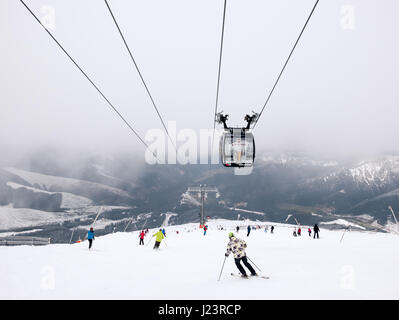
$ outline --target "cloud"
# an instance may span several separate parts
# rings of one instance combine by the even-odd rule
[[[349,3],[342,1],[320,2],[255,131],[257,148],[301,148],[313,151],[339,153],[397,151],[399,90],[395,88],[399,68],[397,59],[399,48],[394,39],[399,23],[394,15],[399,6],[395,1],[385,1],[383,6],[377,1],[350,1],[356,19],[353,30],[343,29],[341,8]],[[7,1],[1,3],[2,20],[2,58],[0,62],[1,73],[0,146],[12,145],[14,149],[24,149],[42,145],[49,145],[108,150],[136,150],[144,155],[144,147],[19,2]],[[213,127],[220,34],[223,1],[151,1],[111,2],[111,6],[153,96],[165,121],[177,121],[177,128],[199,130]],[[228,2],[222,67],[219,110],[229,113],[231,126],[243,126],[245,113],[260,111],[314,2],[310,1],[232,1]],[[28,3],[39,16],[44,5],[54,7],[55,17],[54,34],[76,60],[143,138],[148,130],[162,126],[107,10],[105,4],[94,1],[63,1],[49,0]]]

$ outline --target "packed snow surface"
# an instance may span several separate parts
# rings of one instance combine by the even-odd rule
[[[88,250],[88,242],[70,244],[55,244],[39,247],[26,246],[14,247],[0,247],[1,264],[0,269],[0,299],[190,299],[382,299],[399,299],[399,274],[397,270],[399,263],[398,235],[378,233],[347,231],[343,237],[343,231],[330,231],[321,229],[319,240],[309,237],[304,227],[301,237],[292,236],[293,225],[275,224],[274,234],[266,233],[263,228],[252,231],[247,238],[247,223],[222,220],[215,220],[208,223],[209,229],[205,236],[197,224],[166,227],[167,236],[159,251],[153,250],[153,229],[145,239],[145,246],[139,246],[138,232],[116,233],[96,238],[92,249]],[[231,255],[226,259],[220,281],[218,279],[225,257],[224,255],[230,230],[247,242],[247,255],[270,279],[255,278],[245,279],[233,277],[229,273],[238,271]],[[240,224],[240,231],[236,234],[235,227]],[[252,221],[252,225],[260,224]]]

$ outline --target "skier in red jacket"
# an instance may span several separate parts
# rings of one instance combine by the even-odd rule
[[[144,240],[145,234],[144,230],[142,230],[139,236],[140,240],[139,245],[144,245]]]

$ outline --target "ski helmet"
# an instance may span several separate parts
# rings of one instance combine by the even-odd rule
[[[234,237],[234,236],[233,232],[230,232],[229,234],[229,238]]]

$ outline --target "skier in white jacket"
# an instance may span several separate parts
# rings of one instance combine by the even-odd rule
[[[246,242],[243,240],[236,238],[232,232],[229,233],[229,238],[230,240],[227,246],[227,250],[225,254],[227,258],[232,252],[235,260],[235,263],[240,272],[242,277],[247,277],[246,271],[243,267],[240,262],[242,261],[244,265],[248,268],[251,273],[252,276],[256,276],[257,274],[253,267],[248,263],[245,251],[245,249],[247,246]]]

